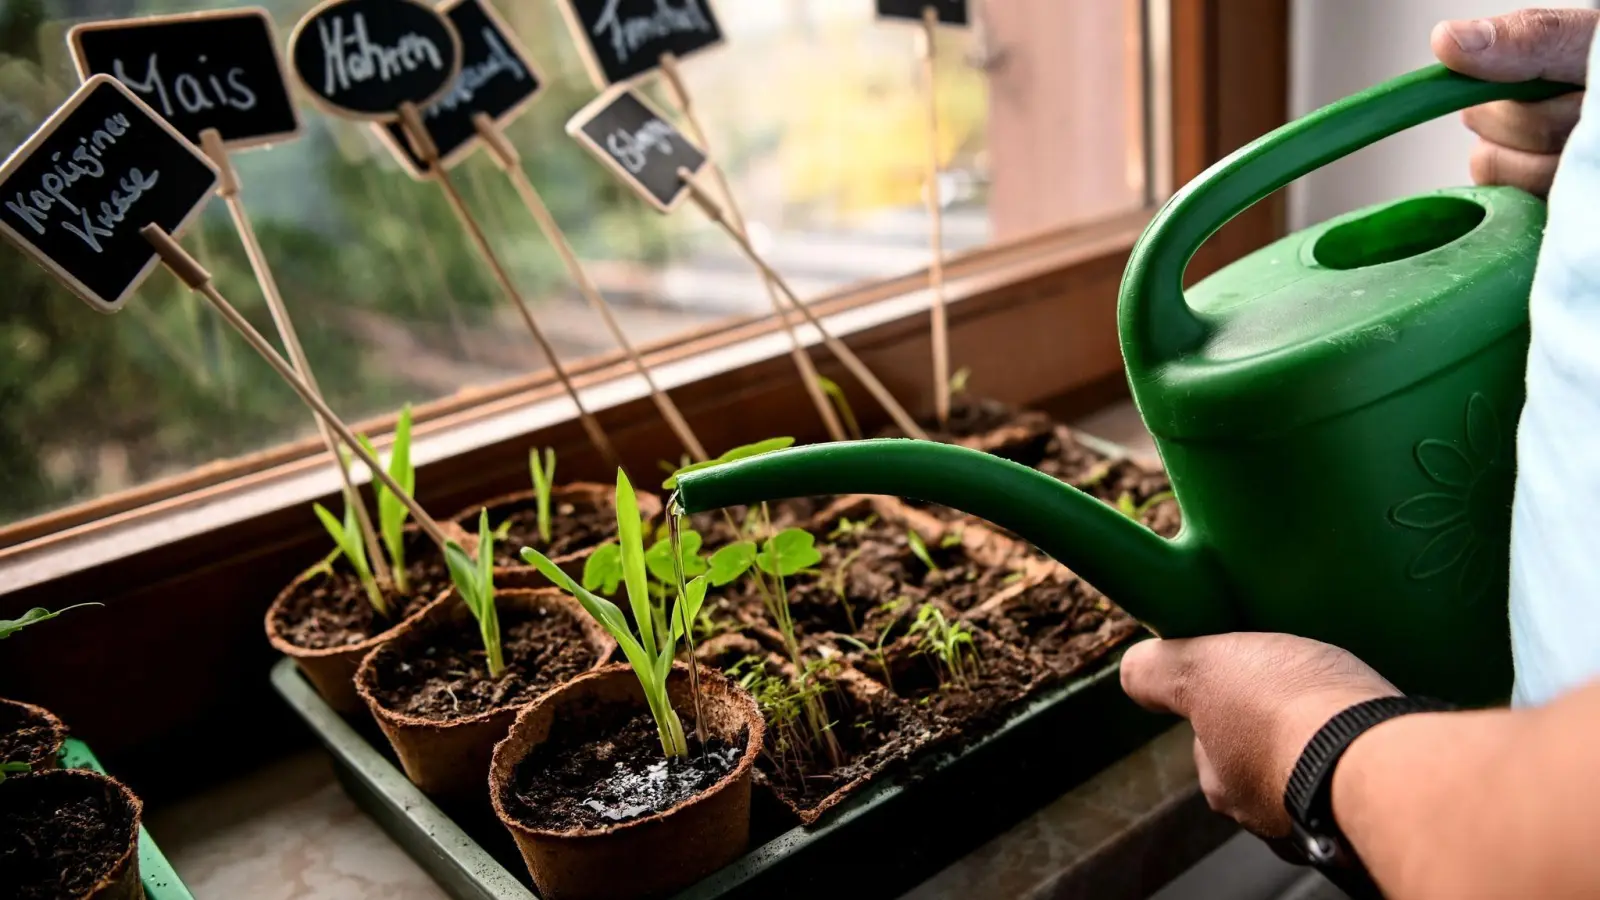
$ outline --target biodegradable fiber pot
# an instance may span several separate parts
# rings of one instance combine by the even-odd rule
[[[66,737],[66,728],[60,719],[46,709],[31,704],[0,698],[0,762],[27,763],[33,773],[57,768],[59,763],[59,751]]]
[[[610,826],[553,831],[532,827],[515,815],[516,769],[535,749],[562,731],[582,737],[584,727],[618,708],[647,710],[642,688],[630,667],[618,664],[589,673],[545,695],[522,711],[507,737],[495,748],[490,773],[490,791],[496,814],[513,835],[541,896],[551,900],[619,900],[663,896],[688,886],[744,854],[749,842],[752,769],[764,742],[764,722],[754,698],[718,673],[700,666],[701,708],[707,735],[731,742],[745,734],[746,745],[731,771],[706,790],[662,812]],[[693,735],[691,684],[688,668],[679,662],[668,678],[669,701],[684,719],[685,732]]]
[[[112,778],[85,770],[58,770],[9,778],[0,783],[0,883],[8,899],[39,900],[144,900],[137,857],[142,803],[128,788]]]
[[[477,627],[466,605],[458,601],[452,588],[421,617],[402,627],[395,637],[366,654],[356,675],[356,690],[393,747],[409,779],[427,794],[453,798],[482,797],[492,752],[527,702],[526,696],[512,702],[467,715],[448,718],[431,718],[389,708],[379,697],[379,688],[386,676],[409,657],[425,649],[446,630],[465,629],[476,635]],[[496,596],[497,611],[503,631],[523,611],[530,616],[546,613],[567,618],[589,648],[584,663],[586,670],[602,666],[615,650],[615,643],[575,600],[555,589],[501,589]],[[516,664],[507,647],[507,666]]]
[[[402,629],[439,604],[444,589],[413,603],[410,612],[390,627],[363,640],[326,647],[305,647],[294,642],[285,633],[284,623],[290,605],[306,591],[314,589],[318,579],[326,578],[325,559],[301,574],[275,598],[265,617],[265,627],[269,641],[276,650],[295,660],[299,668],[329,705],[343,715],[353,715],[365,708],[354,687],[354,677],[363,658],[374,648],[399,634]],[[446,570],[443,558],[416,525],[407,526],[409,571],[415,572],[420,563],[436,564],[442,572]],[[440,522],[445,534],[471,551],[476,539],[451,522]],[[332,565],[341,565],[336,558]]]

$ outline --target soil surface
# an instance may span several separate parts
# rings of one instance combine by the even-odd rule
[[[655,722],[648,713],[632,713],[594,722],[592,729],[571,729],[535,749],[516,769],[503,801],[514,817],[534,828],[553,830],[604,827],[663,812],[709,789],[736,767],[749,739],[743,734],[734,744],[712,737],[703,749],[695,737],[692,717],[684,717],[683,726],[689,742],[689,755],[678,759],[664,758]]]
[[[411,541],[408,546],[406,571],[409,593],[402,595],[392,590],[385,592],[390,608],[390,616],[381,616],[374,610],[360,581],[342,558],[334,562],[332,576],[316,575],[301,583],[299,587],[275,613],[275,624],[280,635],[295,646],[310,649],[329,649],[360,643],[393,627],[452,585],[444,561],[432,544],[423,539]]]
[[[132,828],[132,812],[115,792],[100,789],[98,783],[69,779],[47,779],[19,775],[0,784],[0,882],[9,900],[56,900],[81,896],[110,873],[127,848],[127,838]],[[87,783],[93,793],[82,792]]]
[[[50,721],[32,715],[23,707],[0,703],[0,762],[23,762],[35,767],[47,762],[49,757],[56,749],[56,744],[60,736]]]
[[[1023,649],[1030,659],[1054,680],[1071,673],[1094,661],[1138,630],[1137,622],[1076,576],[1060,580],[1049,579],[1027,589],[998,608],[981,612],[977,622],[1007,644]]]
[[[1021,654],[981,628],[970,628],[976,649],[976,672],[966,671],[960,679],[955,678],[936,656],[909,641],[902,643],[900,651],[887,661],[895,679],[888,686],[899,697],[956,725],[962,738],[977,737],[976,730],[994,723],[1033,688],[1035,671]],[[870,664],[866,670],[869,675],[880,674]]]
[[[387,709],[427,719],[448,720],[529,702],[550,689],[590,669],[596,657],[577,621],[564,612],[506,606],[499,611],[505,671],[499,679],[488,678],[486,655],[475,620],[464,618],[431,632],[429,641],[409,646],[405,654],[384,650],[375,661],[374,697]]]
[[[614,505],[608,500],[599,504],[551,500],[551,540],[546,544],[538,534],[536,501],[530,499],[510,507],[509,515],[504,509],[490,511],[490,528],[499,529],[509,520],[510,526],[505,538],[496,538],[495,559],[497,566],[524,566],[520,553],[522,547],[533,547],[553,560],[591,548],[616,536],[616,515]],[[476,535],[476,523],[467,530]]]
[[[1162,536],[1171,537],[1177,533],[1182,523],[1177,502],[1170,497],[1171,483],[1165,473],[1147,471],[1130,460],[1102,460],[1070,472],[1049,463],[1040,466],[1040,470],[1059,478],[1115,507],[1126,500],[1137,509],[1159,495],[1166,494],[1167,498],[1156,502],[1142,513],[1141,521]]]

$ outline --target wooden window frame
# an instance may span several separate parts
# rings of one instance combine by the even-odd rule
[[[269,693],[265,675],[273,655],[262,635],[262,615],[278,589],[322,551],[327,539],[306,509],[311,500],[335,501],[338,480],[307,439],[0,529],[0,617],[92,599],[106,604],[34,630],[0,648],[2,693],[51,707],[149,795],[180,782],[189,789],[281,751],[301,738]],[[973,367],[975,389],[999,399],[1073,416],[1127,395],[1114,335],[1117,292],[1129,250],[1154,209],[990,245],[948,262],[952,357]],[[1183,184],[1221,156],[1281,123],[1287,108],[1287,0],[1150,0],[1152,42],[1158,101],[1145,113],[1146,128],[1172,139],[1151,165],[1151,185]],[[449,515],[476,500],[525,487],[529,446],[554,446],[565,479],[608,479],[552,378],[539,373],[421,406],[416,442],[419,498],[436,515]],[[641,349],[707,444],[724,446],[785,432],[806,441],[825,437],[793,373],[779,325],[771,318],[728,322]],[[929,409],[926,271],[820,297],[814,308],[912,409]],[[661,449],[678,446],[618,354],[587,359],[575,369],[631,471],[653,472]],[[1209,242],[1189,268],[1192,280],[1282,234],[1282,200],[1270,197],[1233,221]],[[851,400],[868,431],[887,421],[870,399],[852,391]],[[817,350],[818,370],[851,388],[854,383],[831,356]],[[383,434],[391,420],[375,418],[359,426]],[[228,734],[229,750],[213,739]]]

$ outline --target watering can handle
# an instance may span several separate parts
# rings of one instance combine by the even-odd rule
[[[1131,370],[1143,372],[1196,346],[1207,333],[1206,323],[1183,300],[1182,277],[1191,257],[1210,235],[1255,203],[1303,175],[1392,134],[1458,110],[1496,100],[1539,101],[1582,88],[1574,85],[1543,81],[1501,83],[1478,80],[1435,65],[1408,73],[1332,104],[1274,130],[1224,158],[1176,192],[1157,213],[1132,250],[1120,294],[1119,321],[1123,351]]]

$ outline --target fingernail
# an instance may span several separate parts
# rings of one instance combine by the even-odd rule
[[[1448,27],[1451,36],[1464,52],[1473,53],[1481,51],[1492,45],[1495,38],[1495,30],[1493,21],[1478,19],[1451,22]]]

